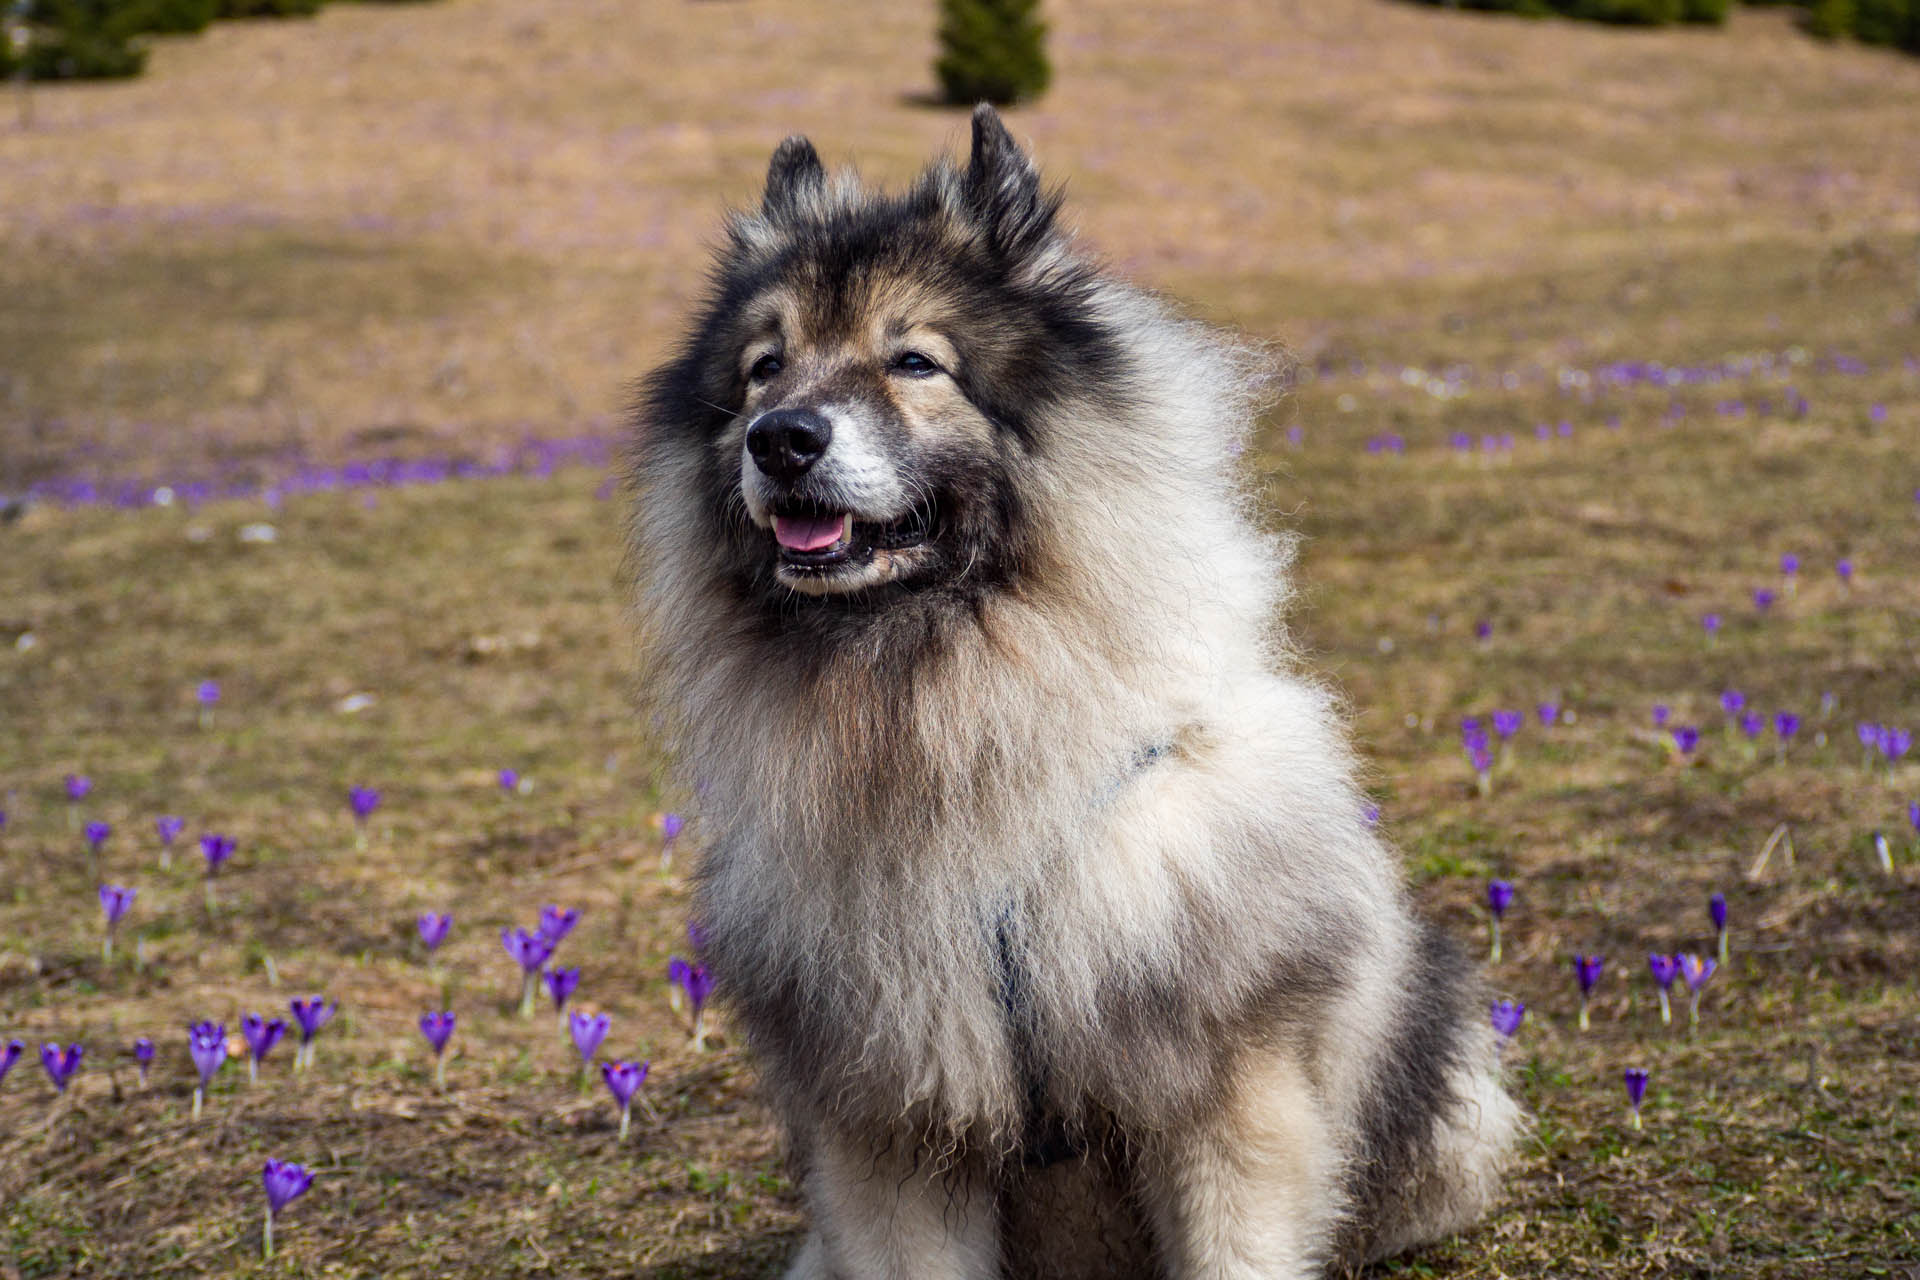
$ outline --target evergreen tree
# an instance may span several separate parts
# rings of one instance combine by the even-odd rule
[[[935,67],[947,101],[968,106],[983,100],[1001,105],[1038,97],[1047,87],[1052,72],[1044,50],[1045,25],[1039,18],[1039,0],[942,0],[939,33],[941,52]]]

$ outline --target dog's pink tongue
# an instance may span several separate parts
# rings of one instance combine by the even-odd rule
[[[776,516],[774,522],[776,539],[782,547],[803,552],[817,551],[831,546],[840,539],[843,528],[843,517],[809,518]]]

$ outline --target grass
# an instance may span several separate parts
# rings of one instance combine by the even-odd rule
[[[1920,796],[1920,765],[1864,767],[1855,720],[1920,726],[1920,534],[1914,186],[1920,66],[1893,55],[1805,42],[1778,12],[1741,13],[1728,32],[1612,32],[1336,0],[1314,5],[1056,6],[1056,93],[1014,123],[1074,190],[1074,215],[1118,265],[1302,356],[1304,376],[1250,456],[1282,521],[1307,535],[1292,626],[1311,663],[1345,689],[1377,797],[1427,910],[1478,946],[1487,876],[1520,885],[1493,986],[1530,1007],[1509,1063],[1537,1124],[1500,1211],[1478,1230],[1378,1269],[1403,1276],[1904,1276],[1920,1263],[1920,870],[1903,807]],[[31,1046],[0,1089],[0,1275],[772,1276],[802,1220],[739,1046],[695,1054],[665,999],[665,960],[684,945],[685,857],[662,873],[655,815],[692,808],[634,714],[618,580],[620,514],[586,471],[134,513],[34,506],[0,536],[0,1031]],[[896,179],[959,128],[911,99],[927,85],[931,16],[887,5],[831,21],[749,5],[677,5],[616,23],[590,2],[470,3],[337,8],[310,23],[237,25],[162,47],[140,82],[38,92],[34,130],[1,129],[0,287],[0,484],[80,471],[189,471],[214,459],[465,451],[580,429],[617,412],[625,381],[666,349],[721,201],[746,199],[772,141],[793,128]],[[546,1011],[523,1024],[499,931],[549,901],[585,909],[561,959],[584,969],[580,1001],[614,1018],[608,1053],[655,1064],[629,1142]],[[341,999],[310,1074],[289,1076],[283,1047],[253,1089],[231,1063],[192,1125],[184,1029],[319,990]],[[1711,946],[1706,897],[1732,900],[1734,959],[1706,991],[1698,1034],[1659,1026],[1643,954]],[[95,779],[82,815],[113,823],[101,875],[141,889],[111,967],[100,962],[95,879],[61,792],[69,771]],[[1548,730],[1532,719],[1482,798],[1458,749],[1459,718],[1553,699],[1572,715]],[[1581,388],[1575,375],[1623,358],[1702,366],[1767,353],[1774,366],[1676,390]],[[151,819],[168,811],[239,841],[209,915],[190,847],[162,870]],[[1808,720],[1783,760],[1728,735],[1716,699],[1727,686]],[[259,1263],[260,1162],[299,1159],[320,1175]],[[58,1101],[32,1057],[49,1040],[86,1042],[87,1070]],[[460,1013],[443,1096],[414,1019],[440,1006]],[[1584,1035],[1566,958],[1577,949],[1610,958]],[[1678,762],[1648,718],[1656,701],[1705,731],[1697,758]],[[1805,562],[1796,592],[1762,616],[1750,601],[1789,550]],[[412,918],[430,908],[457,918],[437,969],[420,954]],[[1652,1069],[1644,1131],[1628,1129],[1620,1069]],[[346,789],[383,789],[366,850],[356,848]],[[161,1045],[152,1089],[139,1089],[125,1048],[142,1033]],[[211,676],[225,697],[203,730],[192,690]],[[1893,836],[1897,876],[1874,869],[1873,830]],[[1796,850],[1748,873],[1781,823]],[[511,765],[532,787],[509,797],[493,777]],[[1406,454],[1367,453],[1389,431]]]

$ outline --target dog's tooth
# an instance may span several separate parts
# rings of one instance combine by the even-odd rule
[[[845,541],[851,541],[853,532],[854,519],[850,512],[843,515],[843,521],[841,538]]]

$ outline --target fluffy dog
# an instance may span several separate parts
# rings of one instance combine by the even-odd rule
[[[707,961],[789,1130],[812,1228],[789,1273],[793,1280],[1115,1276],[1219,1280],[1316,1276],[1458,1230],[1487,1209],[1518,1124],[1470,966],[1410,910],[1394,859],[1368,826],[1336,705],[1297,668],[1274,619],[1286,585],[1287,544],[1256,527],[1235,464],[1259,406],[1260,360],[1091,264],[1056,221],[1059,203],[990,108],[979,109],[965,168],[937,161],[903,194],[875,193],[792,137],[775,151],[760,208],[730,218],[709,294],[676,355],[647,379],[636,419],[632,552],[642,644],[711,837],[695,887]]]

